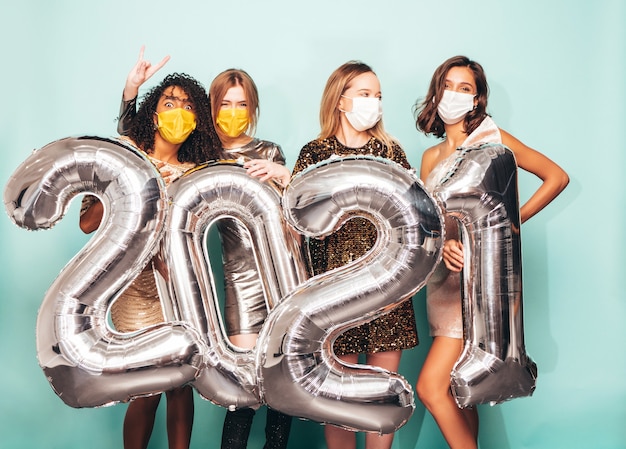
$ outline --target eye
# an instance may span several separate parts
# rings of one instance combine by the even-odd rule
[[[237,107],[243,109],[247,109],[248,105],[247,106],[247,102],[242,102],[238,103]]]
[[[190,110],[190,111],[194,109],[193,105],[189,104],[185,105],[184,108],[186,110]]]
[[[164,104],[164,106],[169,108],[173,108],[174,106],[173,102],[168,100]]]

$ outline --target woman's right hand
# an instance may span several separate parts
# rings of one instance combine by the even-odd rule
[[[153,66],[151,63],[143,58],[145,46],[142,46],[140,50],[138,61],[128,74],[123,94],[123,101],[129,101],[138,96],[139,87],[165,65],[169,61],[170,57],[169,55],[165,56],[159,63]]]
[[[464,264],[464,260],[463,245],[459,240],[451,239],[444,242],[443,253],[443,260],[447,268],[451,271],[456,272],[460,272],[462,269]]]

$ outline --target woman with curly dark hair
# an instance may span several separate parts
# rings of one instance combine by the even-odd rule
[[[213,125],[207,93],[197,81],[188,75],[175,73],[167,76],[163,81],[146,94],[128,132],[128,138],[152,160],[159,169],[168,185],[188,170],[205,161],[218,158],[221,146]],[[119,332],[132,332],[164,321],[163,314],[153,272],[154,260],[143,270],[128,288],[111,306],[112,323]],[[190,386],[183,386],[166,392],[167,402],[167,421],[169,449],[189,449],[194,411],[193,392]],[[134,399],[128,406],[124,422],[123,440],[125,449],[145,449],[148,445],[161,395]],[[95,196],[86,196],[81,207],[80,227],[86,234],[98,229],[103,216],[103,205]]]
[[[273,182],[283,188],[290,180],[290,172],[285,166],[285,157],[280,146],[273,142],[254,137],[259,114],[259,99],[257,87],[248,73],[239,69],[228,69],[217,75],[210,85],[211,116],[221,147],[221,159],[242,159],[248,174],[264,182]],[[255,346],[259,332],[268,313],[268,307],[256,264],[250,255],[252,244],[247,230],[236,219],[223,218],[216,223],[222,244],[224,275],[225,303],[224,308],[226,333],[231,344],[240,350],[251,350]],[[149,61],[143,59],[143,46],[138,61],[129,74],[124,88],[118,128],[119,134],[132,136],[135,118],[135,102],[140,86],[170,60],[168,55],[153,67]],[[221,447],[231,449],[246,449],[255,411],[252,407],[227,411],[223,427]],[[291,424],[291,417],[275,410],[268,409],[265,429],[266,441],[263,449],[283,449],[287,447]]]

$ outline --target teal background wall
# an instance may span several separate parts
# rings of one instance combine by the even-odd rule
[[[443,2],[416,0],[320,0],[309,2],[279,0],[224,2],[191,0],[184,2],[123,0],[0,0],[0,87],[3,104],[0,110],[0,186],[33,149],[69,135],[115,136],[115,119],[126,74],[135,62],[141,44],[146,44],[146,57],[155,63],[168,53],[173,57],[154,83],[173,70],[187,72],[208,84],[217,73],[232,66],[247,69],[259,86],[262,112],[257,135],[282,144],[291,169],[301,147],[318,134],[318,107],[324,83],[333,69],[349,59],[360,59],[372,65],[382,82],[386,128],[402,142],[412,164],[418,168],[422,151],[436,141],[415,132],[411,109],[416,99],[424,94],[434,68],[451,55],[465,54],[484,64],[491,89],[489,109],[500,126],[559,163],[571,176],[570,186],[553,204],[522,227],[526,348],[540,368],[535,396],[481,409],[481,449],[561,448],[576,449],[626,448],[626,363],[624,355],[626,303],[622,287],[625,272],[623,223],[625,200],[623,187],[626,59],[626,3],[621,0],[450,0]],[[0,448],[121,448],[121,427],[126,405],[94,409],[70,409],[54,394],[36,361],[35,326],[38,307],[48,286],[88,239],[78,230],[78,205],[75,201],[65,219],[50,231],[31,232],[15,227],[3,212],[0,222]],[[418,402],[413,418],[397,433],[393,449],[446,447],[433,421]],[[218,448],[224,410],[198,398],[192,447]],[[413,384],[429,345],[423,293],[418,294],[415,301],[422,344],[404,354],[400,372]],[[294,427],[289,448],[324,448],[322,426],[300,420]],[[166,448],[163,413],[161,409],[150,448]],[[521,198],[526,199],[539,184],[532,175],[520,174]],[[249,448],[263,447],[262,419],[256,419]]]

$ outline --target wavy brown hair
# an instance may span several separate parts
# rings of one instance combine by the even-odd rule
[[[443,138],[445,134],[444,124],[437,112],[437,107],[443,95],[445,88],[445,81],[449,70],[453,67],[466,67],[472,72],[477,89],[476,96],[477,102],[476,107],[465,116],[464,121],[465,134],[469,134],[474,131],[488,114],[486,112],[489,89],[483,67],[477,62],[472,60],[465,56],[459,55],[448,59],[437,68],[432,77],[428,91],[425,98],[417,101],[413,108],[416,120],[416,128],[427,135],[432,134],[439,138]]]
[[[178,87],[183,90],[193,104],[196,117],[196,128],[182,144],[178,152],[178,162],[191,162],[197,164],[220,158],[221,144],[216,132],[211,114],[211,106],[206,90],[198,81],[188,75],[180,73],[174,73],[165,77],[163,81],[145,94],[128,132],[128,137],[134,141],[137,146],[147,153],[153,153],[156,129],[154,119],[158,103],[165,90],[171,87]]]

